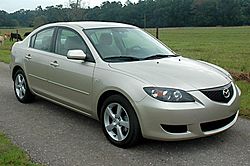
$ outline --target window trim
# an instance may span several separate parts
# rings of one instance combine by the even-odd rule
[[[79,36],[86,46],[86,47],[89,51],[90,55],[86,55],[89,56],[89,59],[84,60],[87,62],[91,62],[95,63],[95,60],[91,51],[89,47],[83,38],[82,35],[75,30],[69,27],[62,26],[58,26],[57,28],[56,26],[56,32],[55,30],[56,34],[54,35],[53,42],[53,47],[52,52],[57,55],[64,56],[65,58],[65,55],[61,55],[61,54],[55,52],[56,48],[57,36],[58,38],[59,33],[59,29],[60,29],[64,30],[63,29],[71,31],[77,34],[78,36],[79,34]]]
[[[54,29],[53,32],[52,36],[51,40],[52,38],[51,43],[54,39],[54,38],[56,30],[57,27],[55,26],[50,26],[52,27],[47,27],[43,29],[40,30],[30,37],[29,45],[29,49],[30,48],[37,50],[46,52],[51,53],[53,53],[53,46],[54,48],[53,44],[54,46],[53,42],[52,45],[50,49],[50,51],[43,50],[35,48],[34,47],[37,36],[37,34],[38,34],[43,31],[50,29]],[[32,42],[32,38],[35,37],[33,44]]]
[[[34,43],[36,42],[34,42],[36,39],[37,34],[35,34],[30,37],[29,48],[34,48]],[[33,38],[34,36],[34,40],[32,40]],[[32,42],[33,42],[33,43],[32,44]]]

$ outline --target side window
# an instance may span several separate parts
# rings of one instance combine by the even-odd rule
[[[56,42],[56,44],[55,53],[66,56],[69,50],[82,50],[86,55],[90,54],[90,52],[87,47],[85,43],[80,35],[74,31],[69,29],[60,29],[59,28],[57,37]]]
[[[97,31],[93,30],[90,30],[87,32],[90,39],[95,46],[97,50],[101,55],[104,58],[116,55],[122,55],[121,43],[119,43],[119,39],[117,38],[115,38],[115,33],[113,33],[111,29],[101,29]]]
[[[52,47],[52,38],[54,30],[54,28],[49,28],[51,29],[46,29],[38,33],[37,34],[35,39],[34,42],[33,48],[41,50],[50,52]],[[31,40],[35,37],[33,36]]]
[[[95,45],[108,45],[113,48],[116,49],[118,49],[117,42],[115,40],[113,32],[109,29],[104,29],[91,33],[91,35],[89,35],[91,40],[94,44]]]

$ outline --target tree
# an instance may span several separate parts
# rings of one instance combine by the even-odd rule
[[[35,17],[35,18],[33,22],[33,25],[34,29],[35,29],[47,23],[47,21],[46,17],[42,16],[39,16]]]
[[[218,0],[218,24],[224,26],[240,25],[242,20],[242,16],[240,4],[240,0]]]
[[[195,0],[192,5],[192,24],[195,26],[215,26],[218,24],[217,19],[218,17],[217,4],[216,0]]]
[[[73,0],[69,0],[70,9],[66,11],[69,11],[67,12],[68,18],[71,21],[77,21],[84,20],[85,18],[85,13],[83,8],[82,7],[83,3],[82,5],[82,0],[78,0],[74,1]]]
[[[69,4],[67,7],[63,7],[63,5],[49,6],[43,9],[40,5],[34,10],[26,10],[22,9],[12,13],[8,13],[4,11],[0,11],[0,26],[10,27],[19,26],[33,26],[37,27],[46,23],[62,21],[80,21],[85,20],[108,21],[122,22],[135,25],[141,27],[168,27],[191,26],[215,26],[219,25],[223,26],[246,25],[250,25],[250,0],[140,0],[136,3],[133,3],[129,0],[127,0],[125,4],[116,1],[112,2],[108,1],[104,2],[99,6],[92,8],[84,8],[85,4],[83,0],[69,0]]]

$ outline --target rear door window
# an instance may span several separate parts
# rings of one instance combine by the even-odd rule
[[[46,29],[41,31],[36,34],[36,36],[35,41],[32,36],[32,38],[34,41],[33,48],[49,52],[51,52],[52,48],[52,39],[54,31],[55,28],[48,28],[50,29]]]

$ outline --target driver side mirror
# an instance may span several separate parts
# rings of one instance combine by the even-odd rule
[[[69,59],[76,60],[85,60],[86,58],[86,54],[81,50],[69,50],[67,54],[67,58]]]

